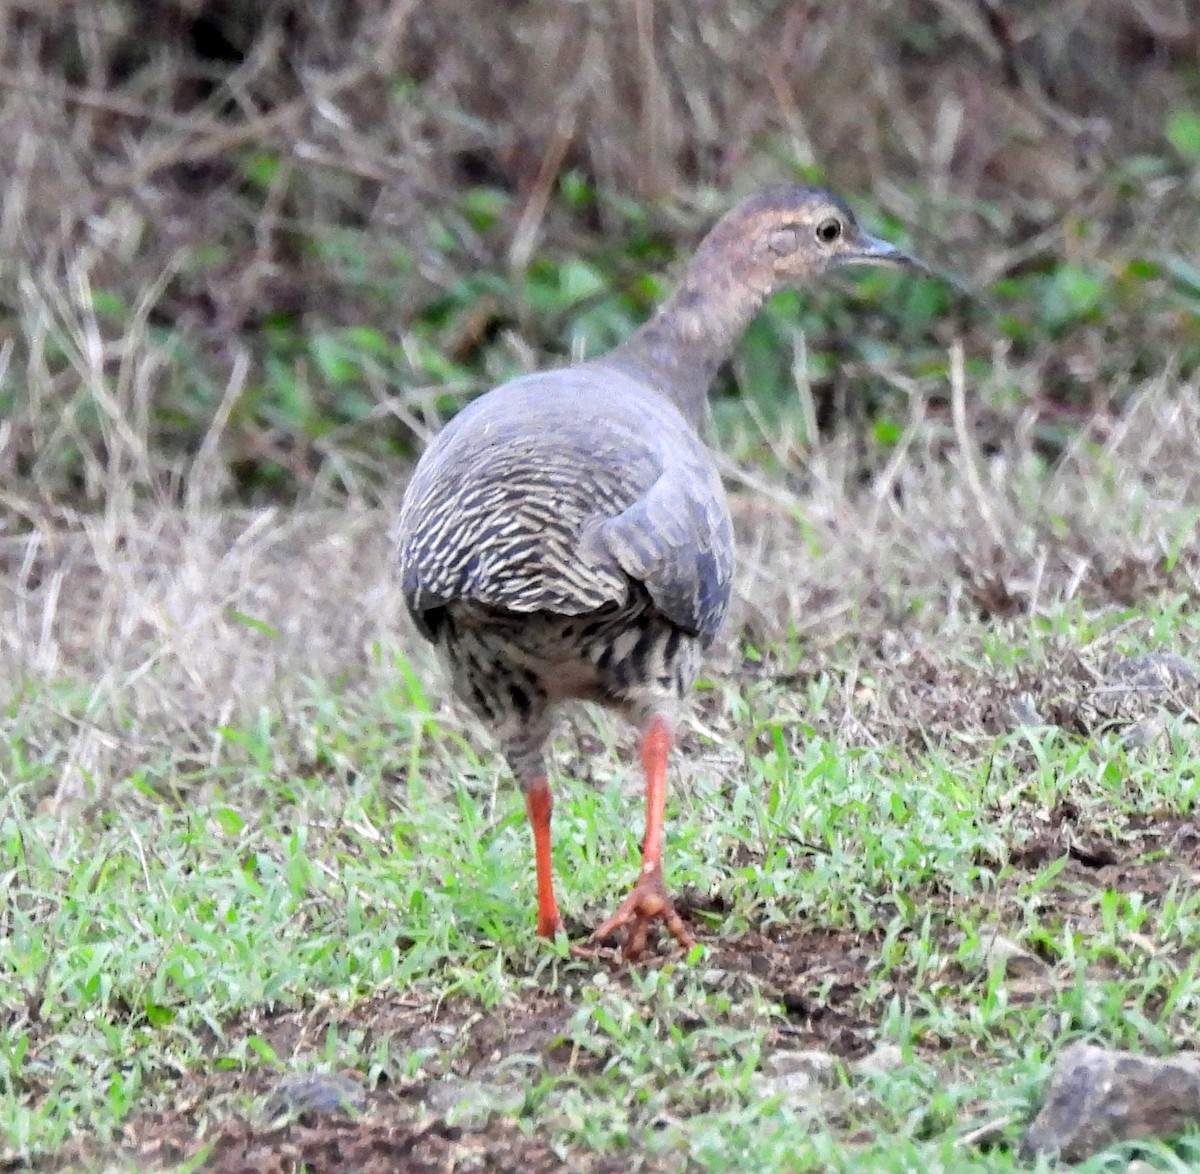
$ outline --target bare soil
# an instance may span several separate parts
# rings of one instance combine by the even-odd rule
[[[485,1105],[513,1061],[534,1056],[551,1073],[603,1064],[603,1058],[579,1051],[570,1040],[571,1000],[544,988],[531,991],[520,1004],[483,1012],[464,1002],[433,1005],[416,996],[380,996],[346,1011],[308,1009],[275,1014],[265,1012],[225,1025],[225,1040],[254,1034],[280,1055],[298,1056],[317,1048],[330,1029],[361,1033],[363,1052],[385,1037],[395,1052],[431,1047],[438,1050],[410,1083],[382,1083],[366,1092],[366,1112],[302,1112],[286,1122],[266,1119],[261,1108],[275,1081],[268,1070],[190,1074],[156,1091],[152,1099],[165,1108],[136,1115],[125,1128],[118,1155],[144,1169],[162,1168],[209,1153],[201,1169],[227,1174],[345,1171],[515,1171],[663,1171],[684,1169],[682,1156],[604,1155],[552,1147],[524,1130],[513,1111],[489,1110],[459,1120],[447,1112],[447,1096],[456,1109],[478,1094]],[[869,978],[879,959],[880,935],[829,932],[794,924],[773,926],[729,941],[705,934],[710,951],[703,963],[705,980],[740,995],[776,1001],[783,1015],[768,1037],[768,1050],[818,1049],[851,1062],[872,1052],[883,1005],[871,1003]],[[1044,864],[1067,855],[1069,862],[1041,898],[1062,920],[1086,929],[1098,888],[1139,893],[1152,904],[1176,884],[1194,885],[1200,876],[1200,830],[1174,817],[1153,821],[1118,840],[1078,823],[1078,811],[1056,810],[1039,833],[1012,846],[1004,890],[995,901],[998,914],[1015,906],[1006,898]],[[1025,970],[1007,985],[1013,1005],[1037,1005],[1063,977],[1049,965]],[[44,1168],[58,1171],[116,1156],[84,1138]],[[630,987],[630,973],[614,954],[602,960],[612,982]],[[945,975],[968,1002],[977,976],[956,970]],[[931,1057],[954,1041],[927,1038]],[[931,909],[948,901],[931,892],[923,897]],[[662,966],[665,954],[651,957],[646,966]],[[998,922],[998,935],[1012,930]]]

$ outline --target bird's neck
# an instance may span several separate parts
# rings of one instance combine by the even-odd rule
[[[769,280],[728,265],[728,254],[722,256],[705,241],[678,287],[650,320],[602,360],[630,371],[635,377],[658,388],[671,399],[694,427],[701,423],[708,394],[720,366],[730,357],[739,339],[771,290]]]

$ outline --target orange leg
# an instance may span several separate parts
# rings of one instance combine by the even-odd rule
[[[537,932],[539,936],[552,939],[563,929],[554,894],[551,857],[551,834],[550,830],[553,801],[547,781],[543,776],[532,780],[525,793],[526,807],[534,837],[537,889]]]
[[[640,875],[631,893],[612,915],[592,934],[592,940],[603,940],[622,927],[629,926],[624,947],[625,958],[634,960],[643,952],[650,923],[660,918],[672,934],[687,949],[695,942],[667,895],[662,871],[663,827],[666,796],[666,774],[672,735],[670,724],[663,716],[655,716],[650,722],[641,741],[641,756],[644,769],[647,813]]]

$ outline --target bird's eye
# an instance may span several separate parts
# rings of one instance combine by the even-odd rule
[[[822,221],[816,228],[815,233],[818,240],[825,244],[830,244],[839,239],[843,231],[842,221],[835,217],[831,217]]]

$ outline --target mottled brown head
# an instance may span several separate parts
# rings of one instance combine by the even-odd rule
[[[878,263],[926,268],[922,263],[889,243],[871,236],[860,228],[847,205],[821,188],[795,186],[779,186],[762,191],[738,204],[718,222],[705,241],[705,252],[726,258],[731,267],[751,266],[770,287],[784,286],[818,276],[834,267],[856,263]]]

